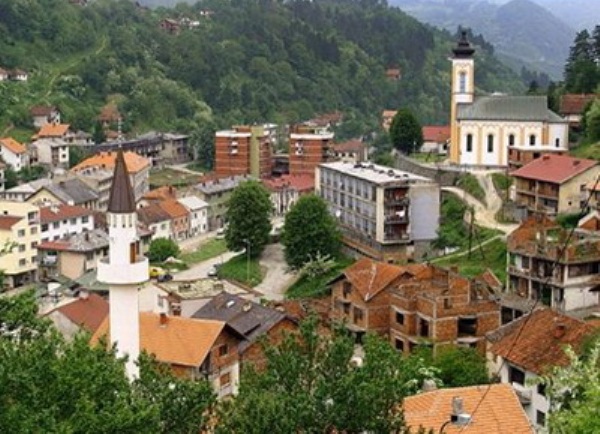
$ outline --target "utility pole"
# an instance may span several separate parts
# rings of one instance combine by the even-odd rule
[[[471,258],[472,246],[473,230],[474,220],[474,207],[470,207],[470,221],[469,226],[468,247],[468,259],[470,259]]]

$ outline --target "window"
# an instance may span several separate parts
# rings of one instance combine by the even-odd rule
[[[32,256],[31,259],[31,263],[33,264],[37,263],[37,258],[36,256]]]
[[[429,322],[426,320],[421,318],[419,321],[419,327],[420,331],[419,336],[424,337],[429,337]]]
[[[223,357],[227,355],[228,353],[228,345],[226,344],[222,345],[221,345],[218,350],[219,357]]]
[[[41,231],[44,232],[48,231],[48,224],[43,224],[41,227]]]
[[[347,282],[343,282],[343,297],[345,298],[349,297],[348,296],[351,292],[351,287],[352,289],[351,283],[346,281]]]
[[[395,348],[399,351],[404,351],[404,341],[400,339],[396,338],[395,341]]]
[[[20,252],[24,252],[26,250],[26,246],[24,244],[20,244],[18,250]]]
[[[492,153],[494,150],[494,136],[491,134],[490,133],[487,137],[487,151],[488,153]]]
[[[56,229],[58,229],[60,225],[60,222],[54,222],[53,224],[53,228]]]
[[[515,136],[514,134],[510,134],[508,138],[508,142],[509,146],[514,146],[515,144]]]
[[[18,229],[18,237],[24,237],[25,235],[25,231],[24,229],[20,229],[19,231]]]
[[[25,259],[20,259],[19,262],[19,266],[25,266],[27,264],[27,260]]]
[[[536,136],[532,134],[532,135],[529,136],[529,143],[532,147],[533,146],[536,144]]]
[[[231,383],[231,376],[229,372],[222,374],[219,378],[219,384],[221,388],[223,388],[229,386]]]
[[[525,384],[525,373],[521,370],[515,367],[511,366],[509,368],[509,382],[512,383],[517,383],[523,385]]]
[[[37,232],[37,227],[34,227],[30,228],[30,234],[32,235],[36,235],[38,231]]]
[[[466,82],[467,76],[466,72],[460,72],[459,77],[459,92],[462,93],[466,93]]]
[[[537,410],[536,413],[536,424],[541,426],[545,426],[546,419],[546,415],[544,412]]]
[[[471,134],[467,134],[466,139],[466,152],[472,152],[473,142],[473,135]]]
[[[450,297],[446,297],[445,299],[444,297],[444,309],[448,309],[452,308],[452,299]]]
[[[345,302],[343,306],[344,314],[348,315],[350,312],[350,304],[349,302]]]
[[[477,317],[459,317],[458,322],[458,336],[475,336],[477,329]]]
[[[364,320],[363,319],[363,311],[360,309],[356,307],[354,307],[354,319],[356,322]]]
[[[537,393],[543,396],[546,396],[546,385],[544,384],[538,384],[537,387]]]
[[[404,325],[404,314],[399,312],[396,312],[395,315],[395,319],[397,324]]]
[[[71,218],[70,220],[70,224],[73,225],[75,225],[77,220],[76,218]]]
[[[559,148],[560,146],[560,140],[561,139],[557,138],[555,140],[555,147]]]
[[[37,241],[31,243],[31,248],[34,249],[37,247],[38,243]]]
[[[82,219],[82,223],[88,223],[89,219],[89,216],[83,216]]]

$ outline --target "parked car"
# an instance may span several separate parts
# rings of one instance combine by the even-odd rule
[[[218,273],[218,268],[215,266],[213,266],[208,270],[207,275],[209,277],[217,277]]]
[[[170,273],[166,272],[168,273],[162,274],[157,276],[157,281],[160,282],[165,282],[170,281],[174,278],[173,277]]]
[[[166,271],[160,267],[152,266],[149,270],[149,274],[150,278],[157,278],[162,275],[166,274]]]
[[[225,228],[223,227],[224,228],[219,228],[216,232],[216,238],[219,239],[224,239],[225,235]]]

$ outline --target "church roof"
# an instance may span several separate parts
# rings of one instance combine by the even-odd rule
[[[546,96],[519,96],[494,95],[476,98],[473,104],[459,104],[458,109],[457,120],[485,120],[508,121],[531,121],[556,122],[565,123],[567,121],[552,111],[548,109]]]
[[[133,191],[124,158],[123,151],[119,150],[116,157],[115,167],[112,185],[111,188],[107,211],[113,213],[134,213],[136,210],[136,205]]]
[[[468,40],[466,31],[462,29],[460,38],[457,42],[457,44],[452,50],[455,58],[471,58],[476,50],[472,46]]]

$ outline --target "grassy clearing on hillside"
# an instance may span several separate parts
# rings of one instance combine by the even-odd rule
[[[195,251],[181,254],[179,258],[189,265],[199,263],[215,257],[220,255],[228,251],[226,244],[224,239],[212,239],[200,245],[199,245]]]
[[[475,176],[469,173],[464,173],[460,175],[460,176],[456,186],[464,190],[469,194],[480,201],[485,204],[486,202],[486,196],[485,192],[483,188],[480,184]]]
[[[151,171],[149,182],[152,188],[157,188],[162,186],[169,185],[176,187],[181,187],[198,183],[199,175],[183,172],[168,168]]]
[[[328,292],[327,282],[334,278],[354,262],[353,258],[344,257],[337,260],[335,267],[327,273],[321,276],[314,278],[304,276],[297,280],[286,292],[286,298],[291,299],[311,298],[320,297],[327,294]]]
[[[245,252],[232,258],[219,267],[218,272],[218,276],[221,278],[236,281],[248,286],[253,287],[262,282],[263,278],[263,274],[259,262],[259,258],[250,258],[250,262]]]
[[[575,157],[592,159],[596,160],[600,160],[600,142],[595,143],[585,143],[573,148],[569,150],[570,155]]]
[[[492,173],[492,179],[494,186],[502,198],[504,198],[507,190],[511,187],[513,182],[513,178],[503,173]]]

